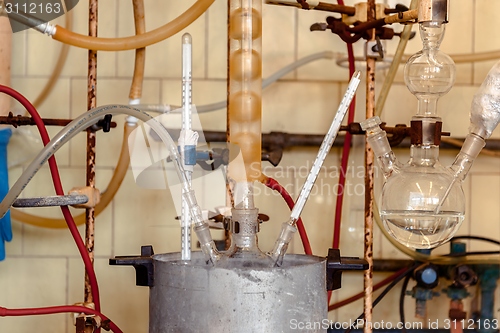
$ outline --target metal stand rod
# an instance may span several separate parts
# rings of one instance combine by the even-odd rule
[[[88,76],[87,99],[87,110],[97,107],[96,99],[97,69],[97,51],[89,50],[88,57]],[[96,133],[92,129],[88,129],[87,132],[86,179],[86,186],[95,187],[95,155]],[[94,262],[94,239],[95,223],[94,208],[87,208],[85,214],[86,218],[85,239],[85,244],[91,261]],[[98,0],[89,0],[89,36],[97,37],[98,19]],[[84,303],[93,303],[93,299],[88,275],[86,272],[85,276],[84,299]],[[94,332],[93,327],[86,328],[86,332]],[[100,332],[99,328],[96,332]]]
[[[364,333],[372,333],[372,321],[373,285],[373,196],[374,174],[374,156],[372,150],[369,145],[365,142],[365,219],[364,228],[365,232],[364,247],[364,259],[368,262],[369,268],[364,271],[364,316],[365,322],[364,329]],[[370,118],[374,116],[375,108],[375,59],[371,57],[367,57],[366,86],[366,119]],[[375,0],[368,0],[367,21],[375,20],[376,7]],[[371,40],[375,40],[375,32],[373,28],[371,32]]]

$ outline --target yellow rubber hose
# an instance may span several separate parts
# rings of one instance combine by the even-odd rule
[[[63,44],[56,62],[56,65],[49,79],[42,90],[32,104],[37,108],[45,101],[48,96],[52,91],[61,73],[67,60],[68,55],[69,51],[69,44]],[[65,25],[68,29],[72,29],[73,21],[73,13],[74,12],[70,11],[65,14]]]
[[[57,25],[55,34],[51,37],[56,40],[78,47],[92,50],[103,51],[118,51],[142,48],[159,42],[170,37],[185,28],[205,12],[215,0],[198,0],[189,8],[183,13],[172,21],[166,24],[161,27],[143,34],[128,37],[118,38],[110,38],[90,37],[72,32]]]
[[[142,95],[142,89],[144,76],[145,62],[145,48],[136,49],[134,71],[132,82],[130,90],[129,97],[131,100],[136,99],[140,99]],[[144,34],[146,32],[145,25],[145,19],[144,0],[133,0],[134,19],[136,35]]]

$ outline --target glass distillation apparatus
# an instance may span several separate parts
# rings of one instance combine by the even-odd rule
[[[433,248],[449,240],[459,228],[464,218],[465,208],[465,198],[461,184],[465,178],[473,162],[485,144],[484,139],[489,137],[499,121],[500,109],[498,102],[500,91],[500,64],[494,67],[474,97],[471,109],[471,125],[465,141],[453,164],[447,168],[439,162],[439,148],[442,124],[441,119],[437,114],[437,100],[451,89],[455,78],[455,66],[452,58],[438,50],[444,34],[447,17],[446,11],[438,11],[438,6],[434,6],[435,11],[427,16],[424,12],[419,10],[419,29],[424,48],[409,58],[404,71],[405,83],[410,91],[418,100],[417,114],[412,117],[410,132],[411,144],[409,161],[404,165],[398,161],[391,149],[385,133],[379,126],[381,120],[377,117],[368,119],[361,124],[367,135],[367,140],[373,149],[385,178],[381,194],[380,213],[384,227],[397,241],[408,247],[416,249],[426,249]],[[432,6],[436,1],[429,1]],[[447,1],[437,1],[443,3]]]

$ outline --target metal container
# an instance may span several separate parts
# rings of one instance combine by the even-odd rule
[[[326,269],[326,260],[315,256],[295,255],[287,254],[282,267],[273,268],[245,267],[223,268],[206,265],[202,253],[195,252],[190,262],[182,262],[179,253],[153,255],[154,271],[154,286],[150,288],[150,333],[182,332],[205,333],[252,333],[326,332],[327,310]]]

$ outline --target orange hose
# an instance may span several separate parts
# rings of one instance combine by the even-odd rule
[[[133,78],[130,90],[129,97],[131,99],[140,99],[142,95],[143,80],[144,76],[145,62],[145,48],[136,49],[134,71]],[[136,35],[144,34],[146,32],[145,23],[145,19],[144,0],[133,0],[134,19],[135,25],[135,29]]]
[[[91,50],[104,51],[118,51],[142,48],[159,42],[170,37],[183,29],[189,25],[205,12],[215,0],[199,0],[183,13],[172,21],[156,29],[140,35],[118,38],[109,38],[91,37],[75,33],[57,25],[55,33],[52,37],[56,40],[78,47]]]
[[[128,138],[129,134],[137,127],[137,124],[131,125],[125,123],[124,128],[124,133],[119,160],[113,174],[107,189],[101,196],[100,201],[95,208],[95,216],[99,215],[109,204],[118,190],[124,178],[128,168],[129,163]],[[42,217],[30,214],[17,209],[12,208],[10,209],[12,219],[28,224],[39,227],[59,229],[67,228],[67,225],[64,219],[58,219]],[[85,212],[73,218],[78,226],[79,225],[85,224]]]
[[[52,91],[63,69],[67,59],[69,51],[69,45],[63,44],[60,51],[58,58],[56,61],[56,65],[53,70],[49,79],[44,87],[35,100],[34,99],[33,105],[37,108],[45,101]],[[74,12],[70,11],[65,14],[65,26],[71,30],[73,23],[73,13]]]

